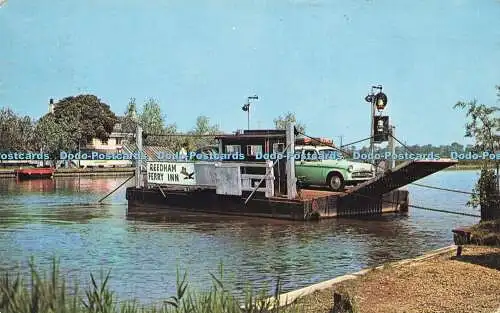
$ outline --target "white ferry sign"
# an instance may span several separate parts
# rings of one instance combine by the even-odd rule
[[[147,179],[148,183],[160,184],[183,185],[195,185],[196,183],[195,172],[194,167],[194,163],[184,162],[147,162]]]

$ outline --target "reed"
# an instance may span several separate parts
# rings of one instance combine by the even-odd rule
[[[70,287],[60,273],[58,260],[54,258],[49,273],[43,272],[37,269],[33,257],[29,261],[30,276],[27,280],[19,270],[15,273],[4,271],[0,279],[0,313],[7,313],[288,313],[303,312],[296,303],[283,308],[278,306],[281,289],[279,279],[278,280],[273,301],[268,301],[265,292],[256,293],[248,287],[243,301],[239,301],[236,296],[224,287],[222,265],[219,271],[219,277],[211,273],[212,285],[208,291],[198,292],[190,290],[187,278],[187,273],[181,274],[178,269],[177,274],[176,294],[157,305],[142,305],[136,300],[118,301],[113,291],[108,287],[110,276],[110,271],[105,276],[102,272],[99,281],[94,275],[90,273],[90,281],[86,288],[80,288],[77,283]]]

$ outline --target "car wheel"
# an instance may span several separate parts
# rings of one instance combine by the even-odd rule
[[[333,173],[328,176],[328,184],[329,188],[333,191],[343,191],[344,187],[344,182],[343,178],[340,174],[336,173]]]

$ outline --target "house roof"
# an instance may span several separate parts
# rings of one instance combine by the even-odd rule
[[[161,158],[162,153],[165,154],[171,154],[171,155],[175,153],[176,152],[167,147],[161,146],[143,146],[143,153],[148,157],[146,158],[150,161],[158,161],[162,160],[162,156]],[[134,143],[129,143],[123,146],[124,152],[128,153],[132,153],[132,154],[137,152],[137,145]]]

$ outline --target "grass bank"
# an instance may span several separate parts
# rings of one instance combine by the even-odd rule
[[[101,275],[99,280],[92,274],[88,283],[69,285],[59,271],[58,264],[54,259],[50,273],[43,273],[38,271],[33,261],[30,262],[31,277],[25,281],[19,273],[3,272],[0,278],[0,312],[5,313],[202,313],[340,313],[383,313],[404,312],[408,313],[445,312],[459,312],[492,313],[500,304],[500,247],[490,247],[469,245],[464,248],[461,257],[454,257],[454,251],[447,249],[445,254],[423,258],[418,261],[398,262],[367,270],[348,280],[343,279],[329,287],[302,297],[289,306],[280,308],[277,304],[287,296],[281,293],[278,280],[273,301],[266,300],[266,294],[248,289],[243,300],[239,300],[232,292],[224,287],[222,266],[218,275],[210,274],[213,282],[209,290],[202,292],[191,290],[185,275],[178,273],[176,294],[155,305],[143,306],[137,300],[120,301],[108,286],[110,274]],[[334,297],[340,297],[339,305],[334,308]]]
[[[178,274],[176,295],[166,298],[164,302],[156,305],[143,306],[137,300],[118,301],[113,292],[108,286],[110,274],[100,276],[99,280],[91,273],[90,282],[86,284],[87,288],[82,290],[77,283],[73,286],[68,285],[68,281],[60,273],[57,260],[53,261],[52,268],[48,274],[38,271],[32,259],[30,265],[31,277],[27,282],[20,273],[3,272],[0,278],[0,312],[5,313],[141,313],[255,313],[259,312],[278,313],[298,313],[303,311],[297,306],[293,305],[283,309],[266,300],[266,294],[253,292],[250,288],[246,293],[244,301],[240,301],[228,290],[224,286],[221,266],[219,277],[210,273],[213,283],[210,289],[204,292],[197,292],[190,289],[185,275]],[[274,294],[280,295],[279,281]]]

